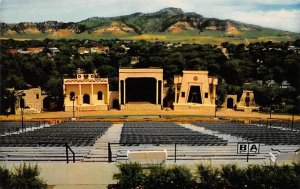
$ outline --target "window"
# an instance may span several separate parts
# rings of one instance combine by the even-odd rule
[[[181,97],[185,97],[185,92],[182,92],[181,95]]]
[[[208,98],[208,93],[206,91],[205,95],[205,98]]]
[[[39,99],[39,94],[36,94],[36,99]]]
[[[70,92],[70,100],[73,100],[74,102],[75,98],[75,93],[74,92]]]
[[[98,93],[98,100],[103,100],[103,94],[100,90]]]
[[[83,99],[83,103],[86,104],[90,104],[90,96],[88,94],[84,94]]]

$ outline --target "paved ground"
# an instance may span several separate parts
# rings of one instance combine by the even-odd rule
[[[210,119],[215,116],[215,112],[208,112],[204,110],[186,110],[182,111],[166,110],[157,110],[137,111],[121,110],[123,111],[115,110],[108,111],[95,111],[77,112],[75,113],[76,117],[80,118],[91,119],[103,119],[115,121],[134,118],[137,119],[144,119],[146,116],[149,120],[166,119],[188,120],[193,119]],[[220,118],[235,119],[268,119],[270,115],[269,114],[254,112],[249,112],[235,111],[231,109],[222,109],[217,111],[216,116]],[[32,114],[24,115],[24,120],[37,119],[47,119],[68,118],[72,118],[72,112],[44,112],[39,114]],[[0,115],[0,121],[7,120],[20,120],[22,116],[18,115],[14,115],[6,116]],[[289,115],[272,114],[272,119],[287,119],[291,120],[293,116]],[[296,115],[294,120],[300,120],[300,116]]]
[[[116,165],[113,163],[74,163],[76,164],[56,163],[51,162],[42,163],[37,163],[41,170],[40,177],[44,179],[50,187],[48,188],[59,189],[106,189],[108,184],[114,183],[112,178],[114,173],[118,172]],[[2,161],[1,164],[5,164],[8,168],[12,169],[14,166],[18,166],[19,163],[9,162],[3,163]]]

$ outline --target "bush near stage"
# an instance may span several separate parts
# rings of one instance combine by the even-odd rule
[[[125,163],[125,164],[118,164],[119,172],[114,175],[114,179],[118,181],[118,184],[113,188],[122,189],[202,189],[240,189],[244,188],[251,189],[281,189],[285,188],[294,189],[300,188],[300,164],[286,165],[280,166],[250,165],[244,168],[239,167],[231,164],[223,166],[219,168],[207,165],[200,164],[194,173],[187,167],[180,165],[181,166],[175,165],[169,166],[158,164],[160,165],[149,165],[148,168],[143,168],[139,163]]]
[[[14,170],[9,170],[5,167],[0,166],[0,189],[42,189],[47,188],[45,181],[38,177],[40,173],[40,171],[37,165],[33,166],[29,164],[23,163],[25,164],[20,164],[18,167],[14,167]]]

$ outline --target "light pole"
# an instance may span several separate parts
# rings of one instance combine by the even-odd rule
[[[71,119],[75,120],[75,100],[76,96],[75,98],[75,93],[72,92],[70,95],[70,100],[72,101],[73,109],[73,118]]]
[[[270,102],[270,113],[269,111],[270,115],[269,113],[269,119],[272,119],[272,106],[274,98],[275,97],[271,97]]]
[[[17,95],[20,99],[21,116],[21,127],[23,133],[24,127],[24,109],[25,103],[23,97],[23,96],[27,96],[26,95],[22,90],[21,92],[17,93]]]
[[[216,96],[215,105],[215,112],[214,117],[216,120],[217,116],[217,110],[218,102],[218,98]]]

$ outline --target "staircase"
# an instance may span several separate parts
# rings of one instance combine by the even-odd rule
[[[97,140],[93,146],[93,147],[87,155],[83,160],[83,162],[107,162],[108,160],[108,143],[117,143],[119,142],[123,124],[113,124],[103,136]],[[113,160],[116,159],[117,155],[117,149],[113,148],[112,151],[112,156]]]
[[[123,106],[122,107],[123,110],[137,111],[142,110],[161,110],[161,105],[157,104],[159,105],[147,103],[139,104],[141,103],[129,103],[131,104],[127,104]]]

